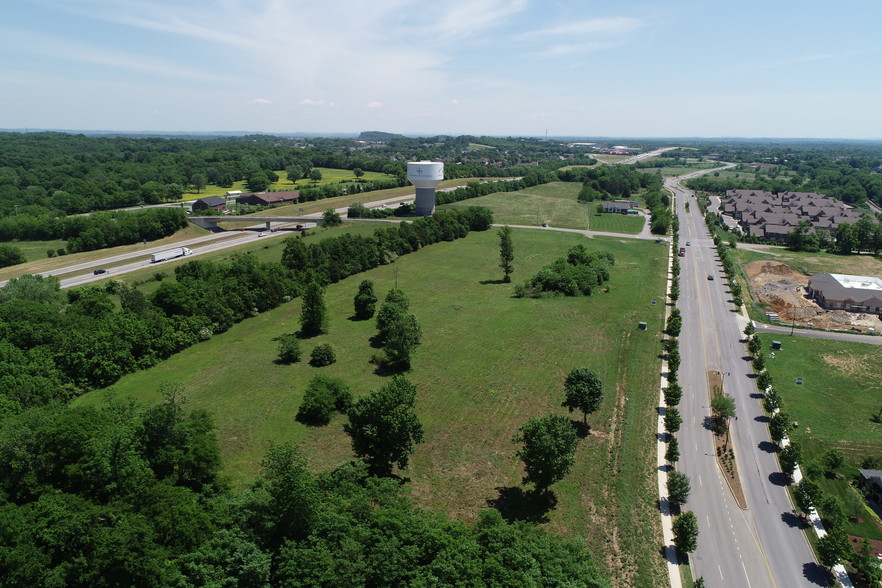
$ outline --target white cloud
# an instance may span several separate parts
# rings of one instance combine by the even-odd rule
[[[366,106],[369,108],[382,108],[384,104],[378,101],[372,101]]]
[[[327,103],[323,100],[304,99],[300,101],[299,100],[298,105],[303,106],[321,106]]]
[[[645,25],[638,19],[627,17],[614,17],[584,20],[527,32],[520,35],[516,38],[523,40],[546,37],[577,36],[583,36],[587,35],[594,36],[602,35],[609,36],[622,35],[633,31]]]
[[[250,101],[249,100],[249,104],[261,104],[265,105],[270,104],[273,102],[271,100],[263,98],[257,98]]]

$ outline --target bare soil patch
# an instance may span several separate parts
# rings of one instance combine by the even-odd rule
[[[854,330],[864,332],[873,327],[876,331],[882,330],[882,323],[877,316],[863,313],[854,313],[841,310],[828,311],[822,308],[813,300],[807,297],[808,276],[781,262],[765,260],[758,260],[746,264],[745,269],[752,292],[757,301],[768,305],[780,318],[783,322],[805,325],[811,323],[813,327],[834,330]]]

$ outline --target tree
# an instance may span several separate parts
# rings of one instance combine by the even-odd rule
[[[756,381],[757,387],[760,391],[764,393],[772,384],[772,377],[768,371],[764,371],[758,375]]]
[[[596,209],[596,214],[599,216],[603,214],[604,212],[604,207],[602,202],[597,204]]]
[[[678,337],[680,333],[682,325],[682,318],[679,309],[675,308],[668,317],[667,325],[665,331],[665,333],[671,337]]]
[[[279,342],[279,347],[278,360],[279,362],[288,364],[298,362],[301,356],[299,341],[295,335],[291,334],[287,334],[276,338]]]
[[[766,361],[764,354],[760,351],[759,353],[755,354],[754,358],[752,362],[752,366],[757,373],[761,373],[765,368]]]
[[[313,183],[317,183],[322,180],[323,175],[321,171],[317,168],[312,168],[309,173],[310,178]]]
[[[687,511],[677,517],[673,523],[674,544],[679,551],[686,553],[692,553],[697,547],[697,542],[698,532],[697,519],[692,511]]]
[[[328,323],[327,310],[324,300],[324,288],[314,280],[307,285],[303,295],[303,299],[300,317],[301,331],[304,336],[311,336],[326,332]]]
[[[261,170],[250,173],[246,179],[246,186],[249,191],[254,192],[263,192],[267,190],[271,183],[266,173]]]
[[[671,382],[663,389],[665,405],[669,407],[673,407],[678,405],[682,397],[682,388],[677,382]]]
[[[357,179],[359,179],[364,176],[364,171],[360,168],[355,168],[352,170],[354,175]]]
[[[355,317],[360,320],[364,320],[372,318],[375,312],[376,304],[378,300],[373,287],[373,282],[370,280],[363,280],[359,285],[358,291],[354,298]]]
[[[319,373],[311,379],[305,393],[297,415],[296,420],[305,424],[316,425],[326,425],[329,421],[333,411],[344,413],[348,410],[352,403],[352,395],[350,389],[341,379],[329,377]]]
[[[673,434],[680,430],[682,422],[682,418],[679,411],[676,407],[667,407],[664,419],[664,425],[666,432]]]
[[[6,267],[23,263],[25,263],[26,259],[20,249],[14,246],[5,244],[0,244],[0,267]]]
[[[834,447],[824,453],[823,457],[823,461],[828,471],[835,475],[837,470],[843,466],[845,461],[843,453]]]
[[[261,465],[262,488],[267,492],[269,500],[264,507],[271,544],[278,545],[289,539],[303,539],[309,535],[317,518],[321,498],[314,475],[309,470],[306,460],[298,447],[290,443],[276,444],[272,442]]]
[[[865,582],[867,586],[878,586],[882,576],[882,568],[878,559],[873,553],[873,547],[868,538],[863,538],[860,549],[852,556],[851,561],[854,566],[864,577]]]
[[[675,470],[668,473],[667,480],[668,499],[671,503],[679,505],[685,504],[688,500],[691,488],[689,478],[684,474]]]
[[[329,208],[323,213],[322,218],[322,222],[323,226],[328,227],[334,227],[342,225],[342,220],[339,213],[335,212],[333,208]]]
[[[420,342],[422,334],[418,319],[412,314],[400,314],[389,324],[384,341],[383,348],[388,366],[397,369],[409,369],[412,353]]]
[[[519,429],[519,433],[514,437],[513,442],[523,444],[516,454],[524,462],[526,474],[523,482],[534,484],[538,493],[547,491],[548,487],[562,479],[570,470],[575,462],[575,451],[579,440],[568,418],[558,415],[548,415],[540,418],[534,417]]]
[[[748,352],[752,357],[756,357],[761,351],[762,346],[761,341],[755,335],[748,338],[747,344],[747,348]]]
[[[297,180],[303,177],[304,173],[303,169],[300,165],[294,164],[289,164],[285,169],[288,180],[292,183],[296,183]]]
[[[803,478],[794,490],[794,499],[797,507],[806,514],[810,513],[811,509],[815,507],[816,502],[821,498],[821,488],[814,482],[807,478]]]
[[[510,227],[506,225],[501,228],[498,234],[500,245],[500,267],[504,273],[503,281],[508,284],[511,280],[510,276],[514,269],[513,265],[514,253],[512,238],[511,234],[512,232]]]
[[[711,401],[711,409],[714,426],[715,431],[720,435],[724,432],[728,432],[729,420],[735,417],[736,413],[735,401],[733,397],[727,394],[714,394]]]
[[[385,340],[391,325],[400,315],[405,315],[409,307],[409,301],[404,292],[398,289],[392,289],[387,294],[376,316],[376,327],[378,331],[378,339],[381,343]]]
[[[840,529],[836,529],[829,532],[818,540],[817,549],[820,563],[826,567],[831,568],[840,563],[852,554],[852,551],[845,533]]]
[[[380,388],[357,400],[347,412],[349,422],[344,426],[344,430],[350,437],[354,453],[367,463],[372,474],[382,476],[389,476],[392,472],[393,465],[397,464],[400,469],[406,469],[415,445],[424,442],[424,435],[422,426],[414,411],[416,392],[416,386],[403,376],[397,375]]]
[[[563,404],[569,411],[578,410],[583,411],[583,422],[587,425],[587,415],[592,413],[599,409],[603,396],[603,383],[595,373],[587,368],[575,368],[566,376],[564,384],[566,396]]]
[[[801,447],[795,442],[791,442],[779,452],[778,457],[783,473],[791,477],[802,458]]]
[[[665,454],[665,459],[672,464],[676,464],[679,460],[680,454],[678,441],[675,436],[671,436]]]
[[[191,179],[191,182],[196,190],[197,194],[201,192],[201,190],[205,188],[207,183],[206,178],[203,174],[194,174]]]
[[[755,333],[755,327],[752,321],[751,321],[749,322],[748,322],[743,332],[745,336],[749,338],[751,336]]]
[[[770,437],[773,442],[779,445],[787,435],[790,423],[790,418],[789,414],[783,411],[776,412],[778,413],[773,414],[769,421],[769,427]]]

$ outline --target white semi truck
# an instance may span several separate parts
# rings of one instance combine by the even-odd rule
[[[191,250],[185,247],[181,247],[174,249],[161,252],[151,255],[151,263],[154,263],[177,258],[191,254]]]

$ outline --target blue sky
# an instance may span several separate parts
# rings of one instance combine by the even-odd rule
[[[882,138],[882,36],[879,32],[882,4],[877,0],[763,0],[670,0],[663,2],[568,0],[325,0],[8,0],[0,5],[0,127],[170,131],[350,132],[374,130],[411,134],[454,134],[647,137],[651,136]]]

